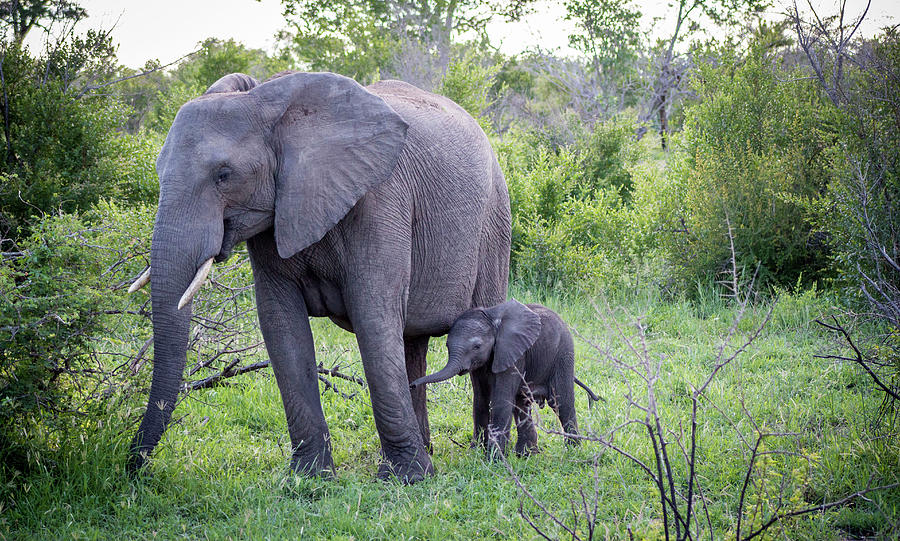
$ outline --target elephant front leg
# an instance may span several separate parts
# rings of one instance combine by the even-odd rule
[[[404,341],[405,361],[408,383],[425,376],[427,366],[426,359],[429,337],[425,336]],[[430,430],[427,411],[427,404],[426,385],[420,385],[411,390],[411,397],[413,406],[418,422],[424,444],[430,453],[432,449],[430,439]]]
[[[496,458],[498,453],[504,455],[510,436],[511,423],[515,406],[515,397],[522,382],[517,372],[515,375],[504,374],[496,378],[491,394],[490,419],[488,434],[488,447],[487,452],[490,457]]]
[[[421,429],[414,409],[407,376],[401,323],[398,309],[396,317],[388,317],[385,310],[372,310],[371,312],[357,311],[353,322],[372,402],[374,419],[380,440],[384,462],[379,468],[378,477],[384,479],[394,476],[403,482],[410,483],[416,482],[433,473],[432,463],[423,441]]]
[[[314,345],[305,303],[296,284],[268,276],[264,277],[256,273],[255,284],[260,325],[284,406],[293,450],[291,465],[295,471],[311,475],[334,474],[330,435],[321,405]]]
[[[515,451],[517,455],[524,456],[530,455],[538,451],[537,442],[537,434],[530,411],[532,402],[526,393],[519,393],[516,397],[516,403],[514,413],[514,417],[517,428],[517,439]]]
[[[477,370],[470,373],[470,377],[473,390],[473,434],[471,447],[481,446],[483,449],[487,449],[488,439],[488,431],[490,420],[490,393],[491,387],[486,374],[481,370]]]

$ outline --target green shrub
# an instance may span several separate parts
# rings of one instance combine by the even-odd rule
[[[488,119],[483,116],[490,104],[490,94],[494,78],[500,69],[499,65],[486,66],[478,55],[470,53],[455,61],[450,63],[445,74],[438,92],[454,101],[475,118],[486,132],[490,133],[493,129]]]
[[[890,29],[859,49],[854,70],[848,70],[846,86],[834,127],[842,142],[834,148],[831,156],[832,180],[821,196],[811,201],[809,207],[819,228],[828,234],[827,240],[832,248],[832,263],[838,274],[839,284],[849,302],[861,300],[895,327],[900,327],[900,270],[896,266],[900,257],[900,155],[900,30]]]
[[[157,92],[155,101],[148,113],[143,125],[150,132],[163,136],[168,132],[181,106],[190,100],[204,93],[207,87],[194,83],[187,83],[176,81],[163,91]]]
[[[509,187],[512,215],[511,271],[514,277],[536,287],[552,287],[559,286],[593,290],[623,282],[627,268],[635,251],[629,243],[636,238],[629,233],[634,212],[625,204],[623,192],[630,197],[631,174],[626,167],[625,131],[620,125],[602,126],[587,140],[591,143],[579,152],[565,148],[554,151],[539,135],[517,132],[508,133],[498,145],[498,153]],[[616,152],[612,157],[606,152],[613,148]]]
[[[36,223],[31,234],[19,244],[21,253],[10,254],[0,264],[0,410],[0,468],[23,471],[42,462],[42,451],[53,450],[65,436],[66,429],[76,427],[98,404],[97,398],[117,386],[109,375],[115,365],[116,351],[124,353],[122,339],[130,334],[147,335],[147,324],[122,328],[114,334],[110,329],[123,324],[123,315],[140,310],[141,297],[125,298],[110,291],[111,287],[125,283],[144,267],[154,212],[154,207],[121,208],[111,204],[101,204],[91,218],[101,225],[88,226],[87,221],[74,214],[50,216]]]
[[[131,416],[140,412],[152,363],[152,335],[148,289],[127,296],[127,285],[147,266],[156,205],[127,206],[102,201],[83,214],[60,214],[47,217],[36,223],[30,236],[19,243],[20,253],[7,253],[0,263],[0,473],[15,477],[31,470],[51,467],[57,452],[69,438],[80,438],[84,425],[101,423],[114,403],[128,408]],[[262,342],[253,306],[252,277],[246,252],[239,249],[230,262],[215,266],[210,279],[217,287],[203,287],[193,301],[194,326],[201,323],[189,346],[187,372],[193,381],[205,378],[240,360],[251,358]],[[8,488],[0,484],[0,506]]]
[[[80,88],[52,72],[53,58],[32,58],[27,51],[3,44],[2,58],[4,79],[9,105],[9,131],[2,130],[0,160],[0,237],[16,240],[27,236],[33,216],[87,209],[102,197],[113,200],[143,202],[156,200],[155,175],[152,170],[157,150],[133,139],[122,139],[118,133],[127,115],[127,109],[111,98],[89,93],[79,97],[76,91]]]
[[[585,137],[585,141],[578,146],[581,150],[581,163],[583,178],[582,185],[588,190],[610,187],[615,187],[626,202],[630,199],[633,183],[632,176],[627,167],[630,161],[630,156],[634,131],[633,125],[622,119],[595,124],[593,131]]]
[[[682,284],[713,281],[728,265],[730,254],[728,227],[730,222],[739,265],[753,270],[758,264],[762,281],[788,286],[825,277],[828,256],[799,200],[812,197],[824,190],[830,177],[828,150],[833,141],[825,128],[834,114],[803,74],[776,65],[757,48],[745,58],[725,59],[721,64],[700,66],[694,84],[701,101],[687,111],[686,125],[672,169],[677,194],[663,214],[668,216],[667,230],[678,231],[667,240],[671,260],[678,262]]]

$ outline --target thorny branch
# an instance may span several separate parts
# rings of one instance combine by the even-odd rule
[[[895,400],[900,400],[900,394],[893,388],[884,382],[870,366],[870,362],[866,360],[858,347],[854,342],[850,334],[844,326],[837,320],[836,316],[832,315],[831,317],[835,325],[830,325],[818,319],[815,320],[816,323],[832,331],[841,333],[848,346],[853,350],[854,358],[832,355],[815,355],[816,358],[840,360],[854,362],[864,369],[864,370],[878,387]]]

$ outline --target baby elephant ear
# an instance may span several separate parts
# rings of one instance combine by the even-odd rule
[[[489,309],[484,310],[498,328],[494,349],[492,369],[493,373],[500,373],[512,368],[515,364],[535,342],[540,334],[541,328],[540,316],[518,301],[512,299]]]
[[[256,79],[248,75],[241,73],[232,73],[222,77],[211,85],[204,94],[224,93],[231,92],[246,92],[259,85],[259,83]]]

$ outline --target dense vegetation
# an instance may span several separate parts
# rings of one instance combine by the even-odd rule
[[[87,15],[76,2],[0,2],[0,114],[0,537],[157,537],[519,538],[538,535],[579,538],[745,537],[766,526],[761,536],[820,539],[900,535],[900,441],[896,434],[900,370],[900,34],[895,26],[867,38],[851,32],[856,19],[791,14],[786,21],[769,23],[752,16],[762,3],[681,0],[677,30],[658,44],[644,41],[637,5],[627,2],[566,1],[559,11],[579,25],[571,43],[583,56],[566,59],[538,49],[507,57],[493,49],[486,22],[519,16],[532,7],[529,1],[399,2],[284,0],[285,22],[276,52],[250,49],[232,40],[208,38],[196,53],[171,67],[152,62],[138,70],[120,65],[108,34],[68,32]],[[333,70],[367,82],[395,76],[451,97],[477,118],[493,142],[508,183],[513,213],[511,295],[551,305],[578,331],[576,372],[606,399],[591,409],[579,393],[579,423],[590,439],[574,451],[563,447],[554,418],[543,411],[540,456],[491,464],[469,448],[469,381],[434,387],[429,403],[437,476],[413,487],[374,482],[378,443],[354,338],[324,322],[315,322],[325,411],[335,442],[336,480],[308,480],[285,472],[289,452],[283,411],[256,326],[249,265],[242,249],[216,271],[196,302],[185,391],[147,478],[131,479],[122,471],[126,445],[144,402],[153,360],[148,297],[123,291],[146,265],[158,190],[154,161],[177,109],[224,74],[240,70],[261,79],[285,69]],[[24,34],[46,28],[55,36],[41,52],[23,47]],[[442,339],[431,342],[428,365],[443,366]],[[663,437],[669,441],[669,458],[655,450]]]

